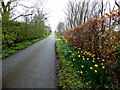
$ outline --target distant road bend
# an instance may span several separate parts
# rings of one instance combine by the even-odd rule
[[[2,61],[2,84],[3,88],[55,88],[55,82],[56,78],[55,71],[55,46],[56,38],[55,40],[53,33],[50,37],[40,41],[19,52],[14,55],[11,56]]]

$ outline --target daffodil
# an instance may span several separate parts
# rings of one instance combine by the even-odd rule
[[[106,60],[102,59],[103,62]]]
[[[99,60],[101,58],[98,57],[97,59]]]
[[[104,65],[104,63],[101,63],[101,65]]]
[[[75,55],[73,54],[72,54],[73,56]]]
[[[106,66],[102,66],[103,70],[105,67]]]
[[[78,53],[80,53],[79,50]]]
[[[93,69],[93,67],[90,67],[90,69]]]
[[[84,56],[81,57],[84,58]]]
[[[97,70],[93,70],[96,72],[97,74]]]
[[[96,64],[93,66],[98,67],[98,65]]]
[[[92,62],[95,62],[93,59]]]
[[[82,48],[77,48],[80,49]]]
[[[91,56],[91,54],[88,55]]]
[[[89,60],[89,58],[86,59]]]
[[[67,52],[71,52],[73,51],[69,51]]]
[[[81,74],[83,74],[83,71],[80,71]]]
[[[81,65],[82,69],[84,66],[85,65]]]
[[[80,57],[80,55],[77,56]]]
[[[75,61],[75,59],[72,60]]]
[[[95,57],[94,53],[92,56],[93,57]]]
[[[82,59],[85,60],[85,58]]]

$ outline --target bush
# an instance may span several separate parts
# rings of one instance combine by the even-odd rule
[[[108,72],[110,79],[111,77],[113,81],[118,80],[116,81],[120,83],[120,82],[118,77],[120,68],[119,67],[119,62],[120,56],[119,58],[120,51],[119,47],[120,41],[119,43],[120,38],[119,33],[120,35],[120,32],[114,30],[114,28],[117,24],[120,14],[119,16],[118,10],[115,10],[109,14],[105,14],[104,16],[95,18],[96,19],[91,19],[87,21],[87,22],[82,25],[80,25],[69,30],[65,31],[64,36],[67,42],[72,45],[75,49],[77,51],[82,51],[87,54],[91,56],[92,54],[96,55],[94,57],[96,61],[98,57],[99,59],[100,57],[99,61],[96,62],[101,63],[104,58],[105,62],[105,66],[107,67],[107,74]],[[112,67],[116,67],[116,69],[112,69]],[[109,22],[111,20],[111,25]],[[118,85],[117,82],[116,85]],[[112,20],[110,19],[112,18]],[[90,63],[89,61],[88,63]]]
[[[59,49],[56,50],[59,51],[58,55],[62,55],[58,57],[61,59],[62,59],[61,64],[64,64],[69,66],[70,67],[75,67],[77,70],[79,77],[80,78],[82,79],[82,83],[83,81],[85,86],[86,84],[84,83],[89,83],[89,87],[102,88],[119,88],[113,84],[117,82],[114,82],[116,81],[112,82],[112,79],[109,78],[107,72],[106,73],[107,67],[105,65],[105,61],[106,60],[102,59],[102,63],[100,60],[99,62],[100,58],[95,59],[95,55],[90,53],[91,52],[77,51],[69,44],[65,42],[67,41],[63,40],[62,40],[58,42],[60,43],[58,44],[61,44]],[[61,66],[61,68],[67,70],[66,66]],[[62,79],[63,81],[60,81],[63,83],[64,82],[64,79]],[[68,77],[60,76],[66,78]],[[68,71],[70,70],[66,71],[66,72],[70,72]]]

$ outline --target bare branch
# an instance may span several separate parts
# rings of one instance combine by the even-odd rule
[[[25,14],[27,15],[22,14],[18,16],[11,20],[13,21],[17,19],[22,16],[28,16],[33,14]]]

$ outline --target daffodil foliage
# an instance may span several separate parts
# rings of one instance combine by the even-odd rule
[[[66,41],[73,46],[76,51],[82,51],[83,55],[84,54],[91,57],[83,57],[82,53],[81,55],[77,57],[77,59],[79,58],[85,60],[86,60],[87,68],[89,67],[90,59],[92,63],[96,63],[99,65],[95,65],[95,68],[101,67],[103,68],[107,67],[107,72],[114,82],[115,81],[117,80],[120,84],[119,76],[118,78],[120,71],[120,35],[120,31],[115,28],[118,27],[119,22],[120,18],[120,10],[117,9],[100,17],[97,17],[93,19],[88,20],[87,22],[83,24],[65,31],[64,36]],[[90,69],[97,73],[98,71],[99,70],[94,70],[94,67],[90,67],[92,68]],[[82,61],[77,61],[77,64],[81,65]],[[105,62],[105,65],[106,66],[102,66],[100,65],[104,65],[103,62]],[[95,58],[95,60],[92,59]],[[80,73],[85,73],[83,72],[82,72]],[[93,74],[92,76],[94,76]],[[102,82],[102,79],[101,80]]]
[[[62,51],[61,53],[65,56],[69,63],[69,61],[72,61],[74,66],[75,67],[76,67],[79,73],[79,76],[82,77],[86,78],[86,80],[91,82],[91,85],[96,86],[96,85],[100,87],[102,87],[100,86],[104,87],[108,84],[111,83],[107,76],[105,64],[105,60],[103,58],[101,62],[98,62],[100,58],[98,56],[96,60],[95,55],[89,52],[80,50],[78,51],[76,51],[76,50],[73,46],[66,42],[66,40],[61,40],[61,42],[62,48],[61,46]]]

